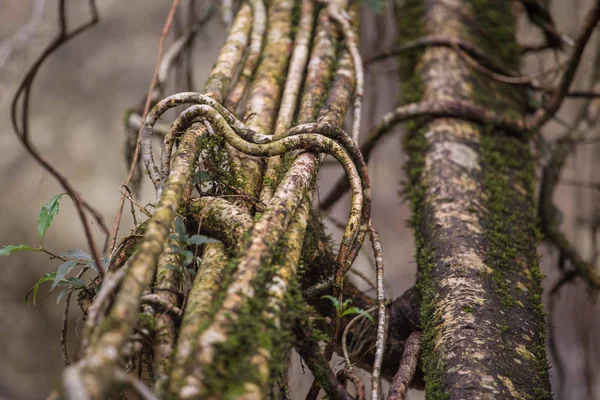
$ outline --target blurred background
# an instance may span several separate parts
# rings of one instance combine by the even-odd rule
[[[128,175],[124,152],[126,135],[123,123],[126,109],[138,106],[145,98],[155,65],[158,39],[171,2],[139,0],[100,0],[98,4],[101,22],[61,48],[49,58],[40,71],[33,88],[31,106],[31,135],[36,147],[61,171],[90,203],[101,211],[108,226],[112,227],[120,196],[119,188]],[[39,208],[62,190],[53,178],[36,164],[22,148],[10,125],[10,102],[19,82],[27,69],[57,32],[57,0],[0,0],[0,189],[0,244],[39,244],[36,226]],[[49,286],[41,286],[36,306],[25,302],[25,294],[44,273],[54,271],[60,263],[41,253],[19,252],[0,259],[0,399],[43,399],[58,384],[63,366],[59,345],[63,302],[56,304],[56,292],[44,298]],[[386,259],[388,296],[397,297],[416,280],[412,231],[405,226],[410,211],[398,195],[403,175],[403,156],[400,143],[402,127],[378,145],[369,167],[373,186],[373,219],[381,234]],[[600,399],[600,319],[596,318],[600,309],[591,299],[584,284],[578,283],[564,287],[556,304],[553,329],[565,370],[563,399]],[[590,260],[595,250],[594,226],[600,219],[600,190],[559,184],[554,200],[564,214],[562,229],[586,259]],[[367,69],[363,132],[399,101],[400,94],[395,63],[391,60]],[[56,254],[74,248],[87,249],[80,222],[69,199],[63,198],[60,211],[44,240],[44,246]],[[225,27],[218,17],[207,24],[195,40],[194,60],[196,89],[200,90],[225,38]],[[393,46],[395,33],[389,12],[378,15],[366,9],[361,28],[362,55],[368,57]],[[563,179],[600,182],[598,144],[578,145],[563,172]],[[554,1],[551,10],[559,31],[574,38],[593,0]],[[565,56],[545,52],[523,58],[523,72],[536,77],[564,61]],[[600,36],[597,32],[588,46],[573,89],[587,89]],[[540,246],[546,287],[551,287],[558,277],[557,255]],[[530,44],[541,43],[544,37],[519,13],[519,42]],[[88,19],[87,2],[69,2],[69,24],[73,26]],[[73,304],[70,318],[69,343],[73,352],[80,327],[80,311]],[[323,195],[341,172],[326,165],[321,175],[319,192]],[[560,119],[570,122],[584,100],[568,100],[559,113]],[[311,381],[295,365],[290,372],[294,388]],[[551,121],[543,131],[548,138],[565,132],[560,123]],[[133,223],[127,203],[119,237],[127,234]],[[145,181],[139,203],[144,204],[153,200],[151,185]],[[340,202],[332,215],[341,220],[347,217],[346,199]],[[362,255],[359,263],[371,274],[369,263]],[[99,228],[92,226],[99,243],[104,240]],[[23,26],[29,23],[32,28],[24,41]],[[412,399],[420,398],[422,394],[411,392]],[[166,94],[172,94],[176,88],[167,88]]]

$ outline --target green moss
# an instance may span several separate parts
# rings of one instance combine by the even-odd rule
[[[263,265],[252,283],[255,293],[244,305],[236,314],[235,320],[230,324],[231,328],[227,333],[228,340],[216,346],[215,359],[206,369],[206,397],[216,396],[224,398],[233,398],[241,393],[246,383],[253,383],[265,389],[276,382],[277,378],[284,369],[284,356],[292,341],[291,327],[297,319],[304,319],[312,313],[304,305],[298,285],[295,280],[291,282],[290,289],[285,296],[283,310],[273,309],[269,302],[270,297],[267,289],[277,272],[277,267],[286,261],[285,245],[288,241],[284,235],[276,249],[273,259],[269,265]],[[269,364],[269,382],[265,379],[251,362],[260,347],[270,354]],[[279,325],[275,324],[275,319],[267,314],[274,313],[281,316]]]
[[[545,346],[546,323],[541,298],[542,289],[541,284],[542,280],[536,250],[539,238],[535,214],[535,164],[527,143],[521,139],[500,135],[496,132],[484,133],[481,142],[481,154],[484,177],[484,185],[487,196],[485,207],[488,211],[485,221],[485,228],[489,249],[485,263],[494,270],[493,281],[498,295],[503,306],[510,307],[517,303],[514,294],[515,288],[512,279],[529,279],[529,306],[533,308],[536,315],[534,345],[529,349],[534,355],[534,361],[538,372],[532,375],[538,382],[532,386],[537,387],[536,398],[550,398],[551,394],[547,389],[548,375],[548,365]],[[524,278],[522,268],[529,268],[530,278]],[[529,203],[528,207],[519,206],[524,201]],[[510,333],[507,325],[502,333]]]
[[[507,1],[473,0],[468,0],[476,15],[476,23],[468,25],[471,31],[471,37],[476,40],[478,44],[487,54],[491,54],[500,59],[502,63],[514,69],[518,69],[520,57],[519,48],[515,40],[515,20],[511,9],[511,2]]]
[[[403,8],[401,9],[398,24],[399,33],[398,38],[398,45],[402,45],[426,35],[422,21],[424,13],[425,2],[420,0],[406,0]],[[415,73],[415,69],[424,52],[423,47],[409,52],[404,52],[398,59],[400,77],[402,84],[404,102],[409,103],[418,101],[422,93],[422,83],[418,74]]]
[[[294,2],[294,5],[292,9],[291,18],[291,29],[290,34],[292,42],[293,43],[295,39],[297,33],[299,29],[299,25],[301,17],[301,3],[299,2]]]
[[[230,165],[230,159],[228,154],[224,145],[224,138],[220,135],[204,135],[199,142],[199,146],[201,150],[201,156],[204,161],[201,169],[206,172],[210,178],[209,182],[213,182],[214,195],[231,194],[236,194],[236,189],[244,186],[245,178],[243,174],[236,175]]]
[[[150,332],[154,332],[156,329],[156,321],[154,317],[150,314],[142,312],[140,312],[137,317],[138,325],[139,329],[146,329],[150,331]]]

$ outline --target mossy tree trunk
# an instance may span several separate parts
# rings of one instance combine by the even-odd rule
[[[491,125],[481,126],[459,118],[432,118],[412,123],[404,146],[410,158],[408,166],[409,194],[413,205],[418,265],[418,286],[421,296],[421,321],[424,338],[422,362],[428,399],[551,398],[545,347],[546,328],[541,300],[541,278],[538,268],[535,199],[534,164],[527,133],[517,136]],[[437,45],[400,57],[406,101],[467,101],[506,115],[525,116],[527,96],[522,87],[499,82],[481,68],[474,68],[472,58],[452,47]],[[426,35],[457,38],[481,50],[494,65],[517,69],[519,57],[510,2],[490,0],[409,0],[400,13],[401,40],[405,42]],[[414,21],[421,21],[415,30]]]

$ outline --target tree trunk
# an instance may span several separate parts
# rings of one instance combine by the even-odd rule
[[[408,193],[412,202],[418,264],[418,286],[421,296],[421,322],[424,335],[422,361],[428,399],[551,398],[545,347],[546,326],[541,300],[541,276],[538,269],[534,161],[525,132],[519,137],[490,124],[483,126],[458,118],[431,118],[412,125],[404,144],[410,158],[407,170],[409,178]],[[492,70],[517,68],[519,57],[510,2],[475,0],[444,0],[426,1],[410,0],[400,11],[399,23],[402,43],[427,35],[459,39],[486,57],[476,57],[454,46],[432,46],[400,56],[405,100],[410,101],[468,101],[508,116],[525,116],[527,97],[523,87],[500,82]]]

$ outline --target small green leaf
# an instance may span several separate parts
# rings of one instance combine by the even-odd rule
[[[337,311],[340,311],[340,304],[338,299],[330,295],[325,295],[320,298],[322,299],[327,299],[331,301],[334,307]]]
[[[349,307],[342,313],[342,317],[348,315],[358,314],[363,316],[370,320],[371,322],[375,322],[372,316],[367,312],[357,307]]]
[[[28,291],[25,298],[25,302],[27,303],[28,297],[31,293],[33,296],[33,305],[37,304],[36,303],[36,299],[38,290],[40,285],[45,282],[52,281],[55,279],[56,272],[50,272],[52,273],[47,273],[39,279],[33,287],[33,288]]]
[[[70,292],[74,290],[81,289],[85,288],[85,283],[80,278],[72,277],[73,278],[68,278],[61,280],[58,284],[58,286],[66,286],[67,288],[61,291],[57,297],[57,304]]]
[[[185,249],[187,250],[180,250],[179,254],[183,257],[183,262],[181,263],[185,266],[187,266],[191,264],[194,260],[194,254],[192,251]]]
[[[60,265],[57,269],[54,281],[50,290],[50,291],[54,290],[54,289],[77,264],[79,260],[68,260]]]
[[[211,243],[220,243],[220,241],[216,239],[203,235],[193,235],[187,239],[187,244],[190,245],[199,245]]]
[[[341,308],[342,310],[346,310],[352,302],[352,299],[348,299],[344,301],[342,306]]]
[[[70,277],[62,280],[58,285],[59,286],[66,286],[70,287],[74,289],[81,289],[85,288],[85,284],[83,280],[80,278],[74,277]]]
[[[99,273],[99,271],[96,262],[92,260],[86,262],[86,266],[90,267],[91,268],[96,272]],[[106,265],[109,261],[110,260],[106,257],[105,256],[102,260],[103,265]]]
[[[57,297],[57,305],[62,299],[62,298],[66,296],[72,289],[68,288],[60,292],[58,296]]]
[[[210,174],[209,174],[205,171],[200,170],[195,173],[192,180],[192,184],[196,184],[208,181],[213,179],[212,178]]]
[[[178,271],[180,268],[173,264],[167,264],[162,267],[166,270],[174,270]]]
[[[55,196],[47,203],[41,208],[38,217],[38,232],[40,236],[40,243],[42,243],[45,235],[51,224],[54,217],[59,211],[59,204],[60,198],[67,193],[62,193]]]
[[[23,250],[40,251],[40,249],[26,245],[7,245],[1,248],[0,249],[0,256],[6,256],[11,254],[14,252]]]
[[[183,221],[180,216],[177,216],[175,220],[175,232],[177,236],[177,240],[184,241],[187,237],[187,233],[185,225]]]
[[[76,249],[71,249],[66,251],[59,255],[60,257],[70,259],[76,259],[86,261],[92,261],[92,259],[91,255],[84,251],[80,249],[74,248]]]

